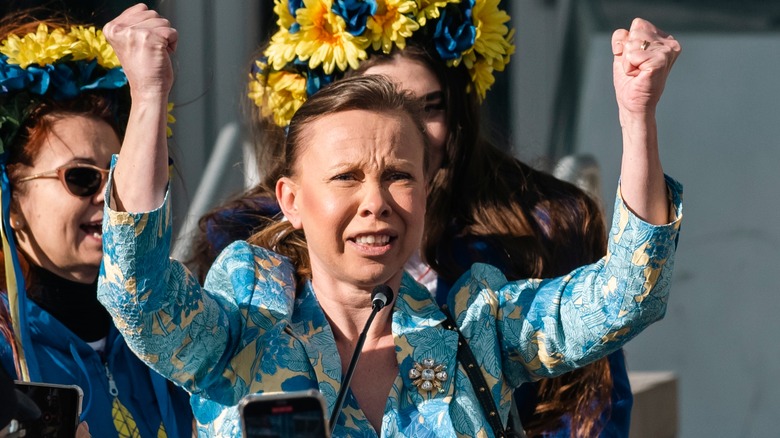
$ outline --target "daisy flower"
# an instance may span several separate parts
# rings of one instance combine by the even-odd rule
[[[166,134],[168,138],[172,137],[173,133],[171,126],[173,124],[177,121],[176,120],[172,113],[174,107],[174,103],[170,102],[167,105],[167,119]]]
[[[471,80],[480,102],[484,100],[487,92],[495,82],[495,78],[493,74],[494,69],[489,61],[485,59],[479,59],[468,69]]]
[[[35,32],[28,34],[21,38],[16,35],[10,35],[0,46],[0,52],[8,57],[8,64],[17,64],[22,68],[26,68],[33,63],[42,66],[51,64],[69,54],[71,45],[74,41],[72,36],[66,33],[61,29],[56,29],[50,33],[46,24],[40,24]]]
[[[296,55],[303,61],[308,61],[309,68],[314,69],[321,65],[326,74],[331,74],[335,68],[344,71],[349,67],[353,69],[358,68],[359,62],[367,57],[366,50],[369,42],[367,38],[354,36],[348,32],[343,18],[331,12],[332,0],[304,0],[304,7],[298,10],[298,20],[300,28],[301,39],[296,48]]]
[[[301,32],[291,33],[286,29],[282,28],[273,35],[269,44],[264,53],[268,60],[268,64],[272,66],[275,70],[281,70],[289,63],[296,59],[296,53],[299,41],[301,41]]]
[[[441,8],[445,7],[447,3],[456,3],[460,0],[416,0],[417,4],[417,11],[416,20],[420,26],[425,26],[428,19],[434,19],[439,18],[441,12]]]
[[[293,28],[293,32],[297,30],[292,27],[297,24],[295,19],[294,12],[290,6],[287,0],[274,0],[275,4],[273,10],[278,18],[276,22],[280,29],[285,29],[289,31]]]
[[[305,101],[307,97],[306,88],[307,83],[305,77],[297,73],[286,71],[271,72],[267,76],[262,72],[263,68],[261,63],[257,63],[261,71],[255,74],[249,84],[249,97],[261,111],[263,117],[273,116],[274,123],[281,127],[287,126],[295,113]]]
[[[377,12],[368,19],[367,27],[371,32],[371,40],[373,49],[378,50],[381,48],[384,53],[390,53],[394,43],[401,49],[405,49],[405,40],[410,37],[421,26],[412,18],[417,11],[417,5],[416,0],[379,0],[378,5]]]
[[[74,43],[71,47],[71,52],[73,56],[73,60],[88,60],[97,59],[98,64],[107,69],[111,69],[120,66],[118,59],[113,49],[106,40],[101,29],[96,30],[94,26],[86,28],[81,26],[71,28],[70,34],[75,39]]]
[[[464,53],[464,62],[469,69],[479,56],[486,58],[492,64],[494,60],[502,62],[509,52],[515,51],[510,39],[506,38],[509,30],[505,24],[510,20],[509,15],[498,7],[499,0],[477,0],[472,11],[474,23],[476,28],[476,37],[473,47]]]

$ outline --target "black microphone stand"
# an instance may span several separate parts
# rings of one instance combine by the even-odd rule
[[[372,311],[359,337],[349,365],[345,375],[331,416],[329,426],[332,435],[338,417],[340,413],[357,363],[367,336],[367,332],[371,324],[377,313],[383,309],[388,303],[392,301],[393,295],[392,289],[386,285],[379,285],[374,288],[372,292]]]

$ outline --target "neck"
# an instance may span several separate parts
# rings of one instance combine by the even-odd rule
[[[330,324],[337,343],[354,345],[363,329],[372,311],[371,295],[374,286],[368,287],[358,287],[342,283],[318,281],[315,275],[312,280],[312,286],[316,294],[319,304]],[[375,340],[391,333],[393,301],[387,304],[375,317],[367,334],[367,340]],[[395,291],[399,290],[400,282],[400,274],[398,278],[386,283]]]
[[[110,316],[97,299],[97,278],[94,282],[87,284],[74,282],[56,275],[40,267],[32,265],[29,276],[30,280],[26,290],[29,298],[63,324],[77,336],[86,342],[94,342],[107,336],[111,322]]]

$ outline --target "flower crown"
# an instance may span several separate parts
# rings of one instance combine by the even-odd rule
[[[93,26],[72,26],[68,29],[56,28],[51,31],[46,24],[40,23],[35,31],[23,36],[11,35],[0,44],[0,154],[4,153],[12,143],[19,129],[42,98],[57,100],[73,99],[82,93],[95,90],[118,90],[127,86],[127,79],[112,48],[101,31]],[[169,104],[168,122],[172,123],[176,120],[169,114],[173,105]],[[129,99],[121,105],[129,107]]]
[[[265,117],[272,116],[277,126],[286,127],[293,115],[308,97],[343,74],[349,68],[356,69],[372,52],[391,53],[394,48],[404,49],[409,38],[423,42],[449,66],[454,67],[464,64],[469,73],[472,87],[481,101],[495,81],[493,71],[503,71],[515,49],[513,42],[514,32],[505,25],[510,19],[509,15],[499,8],[499,0],[275,0],[274,11],[278,17],[279,30],[274,34],[262,58],[256,62],[250,75],[249,96]]]

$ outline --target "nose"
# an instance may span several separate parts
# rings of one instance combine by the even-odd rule
[[[107,177],[103,177],[99,188],[95,194],[91,196],[93,203],[97,204],[101,204],[104,203],[105,199],[105,193],[107,180],[108,178]]]
[[[367,217],[371,216],[380,217],[386,217],[390,215],[392,211],[390,200],[391,195],[389,191],[379,183],[371,183],[366,185],[365,183],[359,213],[361,217]]]

